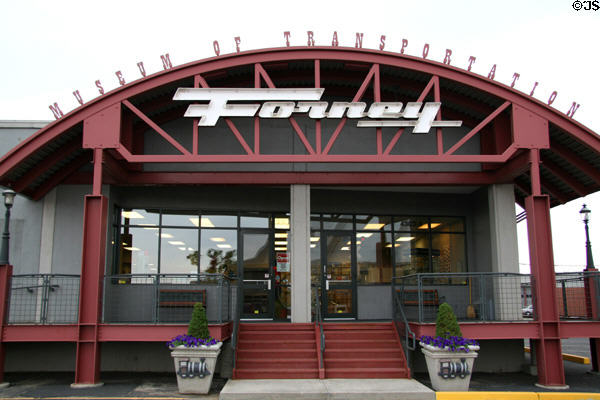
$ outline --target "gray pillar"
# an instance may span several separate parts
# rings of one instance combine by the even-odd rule
[[[488,187],[488,198],[490,214],[490,233],[492,256],[491,272],[498,272],[519,273],[518,254],[514,189],[512,184],[495,184]]]
[[[290,189],[291,201],[291,239],[291,323],[305,323],[311,321],[311,283],[310,252],[310,185],[291,185]]]
[[[50,274],[52,270],[52,263],[53,243],[55,223],[56,207],[56,188],[47,193],[44,199],[42,220],[40,252],[39,267],[39,274]]]

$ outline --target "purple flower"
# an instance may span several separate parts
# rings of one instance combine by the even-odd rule
[[[197,338],[186,334],[184,335],[179,335],[174,338],[166,343],[169,348],[173,348],[182,345],[186,347],[199,347],[203,345],[209,346],[217,344],[219,341],[211,337],[207,339]]]
[[[449,350],[453,352],[458,352],[460,351],[469,352],[470,350],[468,346],[480,346],[476,340],[463,338],[464,337],[450,336],[449,338],[445,338],[440,336],[434,338],[434,337],[424,335],[419,339],[422,343],[443,349]]]

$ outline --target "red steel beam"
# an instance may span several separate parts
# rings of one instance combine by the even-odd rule
[[[138,324],[134,325],[108,324],[102,324],[99,328],[99,342],[166,342],[170,340],[174,337],[182,334],[187,331],[187,325],[154,325]],[[209,331],[211,336],[219,340],[226,340],[231,336],[232,326],[231,322],[209,325]]]
[[[528,172],[530,165],[530,160],[529,153],[521,150],[519,150],[516,156],[496,170],[492,171],[494,175],[498,182],[511,182],[519,176]]]
[[[600,185],[600,171],[579,157],[578,155],[557,142],[551,140],[551,146],[550,150],[558,155],[574,166],[576,167],[586,174],[589,178],[593,180]]]
[[[553,174],[562,180],[566,184],[576,193],[581,197],[585,196],[591,192],[591,190],[587,188],[582,184],[577,181],[575,177],[571,176],[560,167],[552,161],[546,157],[542,157],[542,167],[547,169]]]
[[[78,325],[9,325],[5,327],[5,342],[76,342],[78,333]]]
[[[50,177],[30,194],[32,198],[37,201],[43,197],[53,188],[65,180],[69,176],[77,171],[87,163],[89,163],[91,159],[91,152],[84,152]]]

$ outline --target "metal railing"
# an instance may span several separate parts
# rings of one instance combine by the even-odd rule
[[[320,350],[321,354],[320,361],[320,368],[323,369],[324,367],[325,338],[323,326],[323,321],[321,311],[321,307],[320,292],[319,294],[320,287],[314,286],[312,288],[314,292],[315,310],[315,324],[319,327],[320,335]]]
[[[70,324],[77,323],[78,319],[80,276],[76,275],[56,274],[28,274],[24,275],[13,275],[11,279],[11,287],[8,317],[8,324]]]
[[[395,290],[392,284],[392,307],[393,313],[392,317],[395,328],[399,334],[404,336],[404,342],[402,343],[407,364],[410,368],[410,357],[411,353],[407,350],[416,350],[416,334],[411,330],[402,305],[399,292]]]
[[[524,296],[523,286],[531,286],[531,276],[526,274],[506,273],[425,273],[392,278],[392,291],[398,298],[397,308],[401,309],[405,315],[406,320],[422,323],[435,322],[439,305],[446,302],[452,306],[457,317],[461,321],[519,321],[527,319],[523,316]]]
[[[600,272],[593,272],[583,271],[572,273],[556,273],[556,296],[558,313],[560,318],[564,320],[580,319],[587,320],[599,319],[598,310],[600,310]]]
[[[231,343],[233,354],[233,369],[235,372],[236,366],[237,357],[236,350],[237,346],[240,327],[239,328],[240,322],[243,299],[242,288],[241,280],[240,282],[239,280],[235,286],[236,300],[235,304],[237,304],[234,311],[233,316],[233,329],[231,339]]]
[[[202,302],[206,310],[208,323],[223,323],[231,320],[234,312],[234,304],[232,300],[231,285],[232,279],[221,274],[129,274],[125,275],[111,275],[105,276],[104,285],[104,304],[103,323],[150,323],[154,324],[177,323],[188,323],[191,317],[194,302]]]

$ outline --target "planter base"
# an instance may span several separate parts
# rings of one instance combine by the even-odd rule
[[[215,369],[217,358],[221,350],[220,348],[212,349],[174,348],[171,353],[174,360],[175,369],[177,377],[178,391],[183,394],[207,394],[210,389]]]
[[[437,391],[468,391],[474,360],[478,354],[475,350],[479,349],[477,346],[467,353],[465,352],[453,352],[444,350],[428,345],[422,346],[422,351],[425,357],[430,378],[433,389]]]
[[[570,386],[568,385],[552,385],[554,386],[548,385],[544,385],[537,383],[535,383],[535,386],[545,389],[556,390],[566,390],[570,388]]]

